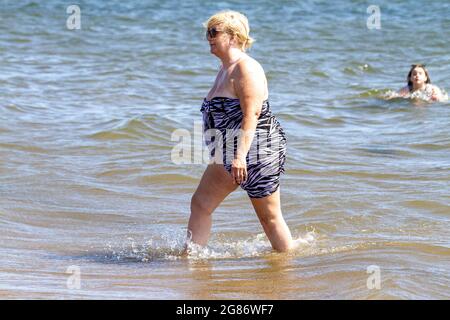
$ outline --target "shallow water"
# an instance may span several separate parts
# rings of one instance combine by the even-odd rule
[[[3,1],[0,5],[0,198],[0,298],[181,299],[376,299],[450,299],[449,261],[450,170],[450,103],[429,104],[400,99],[382,100],[383,92],[402,88],[410,63],[427,62],[433,83],[449,91],[450,80],[450,4],[433,2],[426,9],[414,1],[396,2],[381,1],[381,30],[367,29],[367,5],[352,1],[329,4],[260,1],[256,3],[191,1],[140,2],[80,1],[82,29],[66,29],[66,5],[56,1],[26,1]],[[187,258],[180,255],[185,235],[191,197],[206,165],[202,164],[177,165],[171,161],[172,133],[177,129],[186,129],[193,134],[196,122],[201,121],[200,104],[213,80],[219,62],[210,55],[201,24],[213,12],[230,7],[248,14],[256,43],[249,53],[261,62],[269,78],[271,106],[285,130],[289,141],[286,173],[282,178],[282,211],[295,237],[305,240],[292,254],[273,254],[245,193],[241,189],[229,196],[214,214],[213,234],[208,249],[194,252]],[[379,267],[381,289],[368,289],[369,266]],[[70,286],[70,265],[80,269],[80,289]],[[410,32],[418,25],[424,26],[422,32]]]

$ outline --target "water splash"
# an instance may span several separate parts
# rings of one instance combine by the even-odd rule
[[[184,251],[185,237],[180,235],[174,237],[167,234],[163,234],[147,239],[136,239],[132,237],[129,237],[124,240],[121,240],[117,243],[108,243],[105,248],[106,254],[106,258],[112,261],[121,262],[148,262],[162,260],[174,260],[182,257]]]
[[[390,90],[386,90],[388,91],[380,91],[378,95],[376,96],[380,98],[380,99],[389,100],[403,99],[415,101],[432,102],[436,102],[436,101],[432,99],[432,94],[428,91],[418,91],[413,93],[409,93],[405,95],[401,95],[396,91]],[[448,94],[444,91],[446,90],[441,89],[443,98],[441,102],[445,102],[448,101]]]
[[[105,249],[107,258],[111,261],[120,262],[137,262],[170,261],[182,259],[197,260],[236,259],[257,257],[274,254],[272,247],[265,234],[261,233],[244,239],[233,239],[225,240],[219,235],[209,241],[207,246],[201,246],[191,242],[192,235],[188,230],[187,234],[178,232],[170,234],[169,233],[142,240],[137,240],[132,237],[128,237],[125,241],[122,241],[118,244],[108,244]],[[303,250],[310,247],[315,243],[316,238],[316,234],[313,229],[302,236],[294,238],[294,247],[289,254],[297,254]]]
[[[271,253],[272,249],[270,244],[263,233],[243,240],[237,240],[225,241],[218,239],[210,241],[208,246],[203,247],[190,242],[188,245],[188,258],[192,260],[211,259],[243,258],[255,257]]]

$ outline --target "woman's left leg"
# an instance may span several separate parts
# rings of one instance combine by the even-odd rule
[[[278,187],[278,190],[270,195],[262,198],[250,198],[253,206],[265,232],[274,249],[281,252],[287,251],[293,247],[293,240],[289,229],[282,215],[280,201],[280,190]]]

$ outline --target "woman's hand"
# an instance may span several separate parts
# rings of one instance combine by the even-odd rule
[[[247,177],[247,166],[245,158],[244,159],[240,158],[236,158],[232,161],[231,174],[233,178],[233,179],[236,184],[240,184],[246,181]]]
[[[435,89],[436,88],[432,88],[431,100],[434,101],[435,101],[439,100],[438,95]]]
[[[407,97],[409,94],[409,88],[407,87],[403,87],[405,88],[400,89],[398,93],[397,91],[397,96],[403,97]]]

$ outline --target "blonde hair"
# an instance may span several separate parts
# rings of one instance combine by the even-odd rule
[[[232,35],[236,36],[238,43],[240,47],[243,51],[250,48],[252,44],[255,40],[249,36],[250,30],[248,20],[246,16],[236,11],[227,10],[216,13],[212,16],[203,24],[207,29],[220,24],[224,27],[224,31]]]

